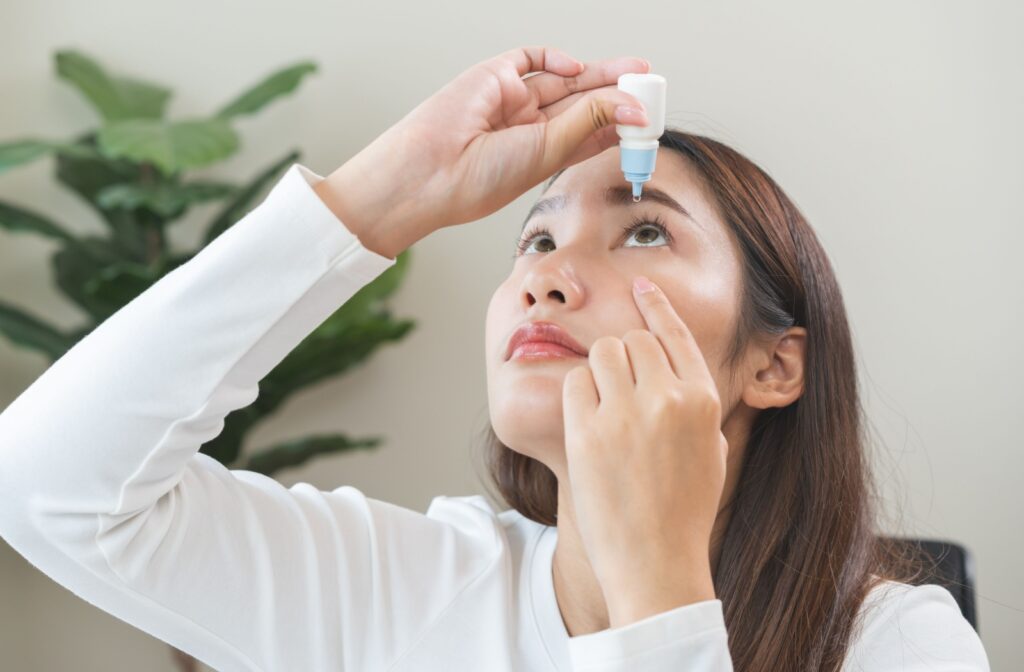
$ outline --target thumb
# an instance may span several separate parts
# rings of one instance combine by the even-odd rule
[[[644,106],[638,98],[617,89],[610,88],[605,90],[594,90],[582,96],[566,109],[546,123],[542,162],[545,175],[551,174],[563,167],[594,155],[610,146],[609,139],[615,135],[614,124],[621,123],[616,118],[615,109],[623,105],[643,110]],[[630,125],[646,125],[648,121],[646,115],[640,120],[630,119],[624,123]]]

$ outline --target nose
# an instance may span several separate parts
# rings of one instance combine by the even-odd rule
[[[524,280],[521,293],[524,310],[539,302],[548,302],[559,303],[569,308],[574,308],[582,301],[582,290],[580,284],[573,276],[572,271],[564,267],[546,269],[537,264]]]

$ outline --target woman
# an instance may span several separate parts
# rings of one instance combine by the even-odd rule
[[[646,124],[640,101],[614,87],[620,73],[649,71],[645,60],[626,59],[580,64],[558,50],[530,47],[505,53],[468,69],[325,179],[295,163],[258,208],[79,342],[0,415],[0,534],[38,568],[91,603],[222,670],[746,670],[929,669],[988,670],[982,644],[945,588],[904,584],[909,575],[874,543],[852,353],[841,296],[826,256],[796,208],[769,177],[737,153],[714,141],[671,130],[664,135],[655,177],[635,204],[618,168],[614,123]],[[323,320],[393,263],[395,255],[434,231],[491,214],[554,173],[515,250],[512,272],[490,301],[486,325],[491,474],[511,508],[496,513],[481,496],[436,498],[425,515],[365,496],[352,485],[322,492],[303,482],[288,489],[261,474],[229,469],[197,450],[222,430],[224,416],[256,399],[259,381]]]

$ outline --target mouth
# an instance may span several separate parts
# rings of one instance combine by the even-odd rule
[[[526,324],[516,330],[509,340],[505,355],[505,360],[528,358],[572,358],[587,357],[589,352],[564,329],[556,323],[545,321],[535,321]]]

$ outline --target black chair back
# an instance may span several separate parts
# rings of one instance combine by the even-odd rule
[[[883,537],[888,541],[909,547],[909,550],[921,553],[930,561],[929,571],[937,576],[926,576],[911,582],[914,586],[935,583],[947,588],[957,602],[966,620],[978,631],[978,625],[975,600],[975,572],[973,556],[966,547],[948,540],[902,537]]]

